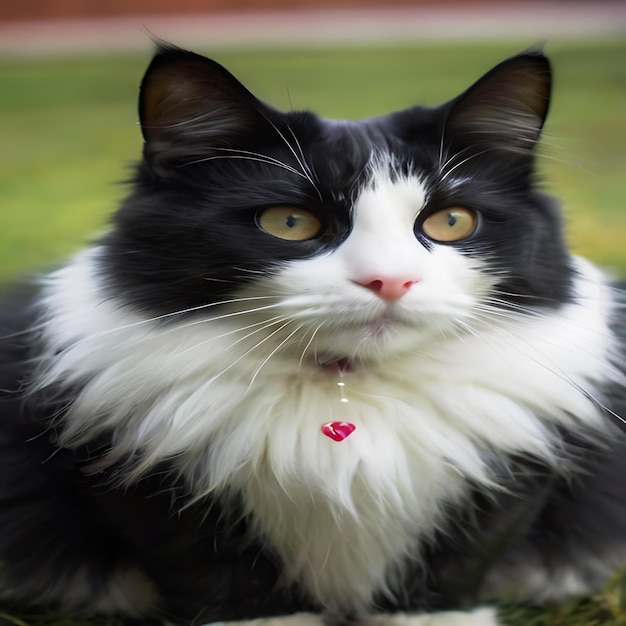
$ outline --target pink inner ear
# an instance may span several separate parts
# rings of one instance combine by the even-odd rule
[[[321,428],[322,433],[335,441],[342,441],[352,434],[356,428],[355,425],[347,422],[334,421],[323,424]]]

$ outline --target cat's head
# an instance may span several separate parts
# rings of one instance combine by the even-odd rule
[[[572,273],[557,209],[535,189],[536,148],[549,106],[551,75],[548,61],[540,52],[529,52],[503,61],[455,99],[435,108],[416,107],[361,121],[331,121],[307,112],[281,112],[257,99],[223,67],[204,57],[172,47],[160,47],[141,85],[140,116],[145,145],[133,192],[114,218],[114,228],[104,241],[107,261],[103,268],[111,287],[126,303],[151,315],[187,310],[201,316],[203,306],[227,301],[226,308],[242,311],[241,325],[262,324],[265,318],[278,320],[268,333],[285,324],[278,337],[291,333],[301,353],[309,345],[319,358],[372,357],[401,349],[409,343],[466,331],[475,319],[485,319],[500,308],[555,307],[568,300]]]

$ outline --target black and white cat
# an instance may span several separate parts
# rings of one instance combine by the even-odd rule
[[[0,600],[70,612],[199,623],[277,617],[303,624],[352,621],[485,626],[499,623],[488,603],[557,601],[598,588],[626,558],[626,448],[617,424],[626,411],[621,293],[592,265],[567,253],[557,206],[537,189],[534,154],[549,104],[551,73],[547,59],[535,51],[502,62],[457,98],[437,108],[417,107],[358,122],[325,120],[306,112],[281,113],[258,100],[218,63],[167,45],[159,49],[142,83],[139,112],[146,145],[130,191],[104,237],[34,288],[5,296],[0,321]]]

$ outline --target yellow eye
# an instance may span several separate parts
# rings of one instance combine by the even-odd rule
[[[260,213],[257,218],[257,222],[261,229],[273,236],[281,239],[295,241],[302,241],[311,239],[317,236],[322,229],[322,225],[319,219],[309,211],[295,207],[283,206],[277,206],[266,209]]]
[[[476,212],[472,210],[462,207],[452,207],[435,212],[425,219],[422,225],[422,230],[430,239],[441,242],[452,242],[461,240],[471,235],[475,231],[478,221]]]

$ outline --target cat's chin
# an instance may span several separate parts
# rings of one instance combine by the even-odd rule
[[[318,345],[314,362],[316,366],[327,373],[350,374],[375,366],[395,357],[406,351],[406,342],[402,342],[394,337],[387,336],[383,338],[367,333],[359,333],[352,336],[335,337],[335,342],[331,340]]]
[[[414,351],[432,342],[433,336],[441,336],[443,323],[434,327],[426,321],[417,324],[415,320],[411,322],[388,315],[384,315],[365,321],[331,329],[326,336],[316,336],[316,365],[327,371],[336,371],[346,373],[351,373]]]
[[[329,373],[350,374],[384,362],[406,352],[407,343],[388,336],[383,339],[372,334],[371,336],[359,337],[358,341],[351,342],[338,340],[324,350],[318,351],[315,362],[318,367]]]

